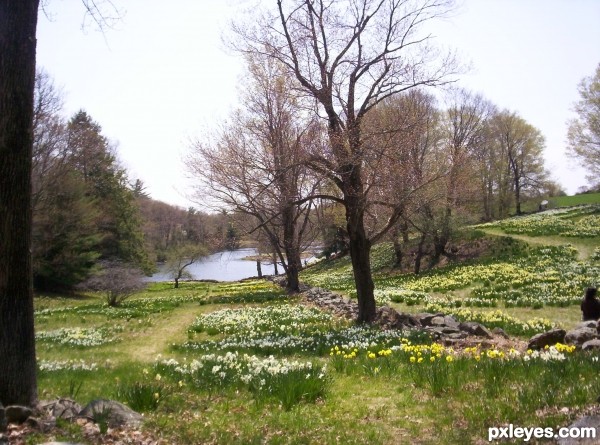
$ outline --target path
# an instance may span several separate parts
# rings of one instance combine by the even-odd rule
[[[532,236],[516,234],[508,234],[499,229],[480,229],[488,235],[497,236],[508,236],[518,240],[523,241],[529,244],[542,246],[547,245],[556,246],[570,244],[578,250],[577,258],[583,261],[588,260],[594,251],[596,246],[592,244],[583,242],[575,238],[569,238],[557,236]]]
[[[143,332],[139,332],[136,337],[129,341],[125,341],[123,350],[133,360],[144,362],[153,362],[158,354],[163,354],[167,351],[170,344],[184,342],[187,338],[187,329],[204,308],[197,303],[187,303],[171,311],[163,313],[159,317],[153,318],[153,326]]]

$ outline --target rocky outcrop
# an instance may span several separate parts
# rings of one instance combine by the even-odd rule
[[[411,330],[418,329],[429,333],[433,339],[451,346],[469,337],[480,339],[493,339],[494,335],[484,326],[476,322],[460,322],[452,316],[441,313],[422,313],[414,314],[400,313],[387,305],[377,309],[376,317],[374,323],[384,329],[392,329]],[[354,302],[328,290],[314,287],[307,289],[301,294],[305,302],[329,311],[341,317],[353,320],[358,317],[358,305]],[[505,338],[509,337],[502,331]]]
[[[61,398],[48,402],[40,402],[40,409],[44,411],[46,415],[55,418],[59,418],[67,420],[72,420],[78,416],[82,408],[78,403],[70,399]]]
[[[600,350],[600,339],[595,339],[589,340],[584,343],[583,342],[582,349],[584,351],[595,351]]]
[[[98,399],[92,401],[81,410],[78,417],[85,417],[92,420],[97,421],[99,416],[106,416],[106,420],[109,427],[113,428],[122,427],[137,428],[143,423],[143,416],[124,405],[115,401],[103,399]]]
[[[543,333],[537,334],[530,339],[528,345],[528,349],[537,350],[543,349],[547,346],[551,346],[557,343],[564,343],[566,334],[566,331],[563,329],[553,329]]]
[[[597,339],[598,337],[598,333],[596,329],[589,327],[581,327],[570,331],[566,333],[564,341],[565,343],[574,345],[578,347],[582,347],[584,343],[590,340]]]

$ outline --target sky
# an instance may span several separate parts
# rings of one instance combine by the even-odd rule
[[[101,32],[87,20],[80,0],[50,0],[38,20],[37,64],[47,71],[64,93],[65,116],[69,117],[81,108],[102,126],[104,135],[117,144],[119,157],[133,179],[141,179],[152,198],[183,207],[198,206],[190,197],[192,190],[183,162],[192,141],[220,124],[235,106],[243,75],[243,67],[239,57],[231,53],[221,41],[229,31],[229,22],[243,14],[250,2],[239,0],[112,0],[122,11],[122,20],[114,27]],[[572,106],[579,98],[577,87],[582,78],[592,75],[600,61],[600,0],[461,0],[457,12],[431,28],[441,46],[454,48],[471,70],[460,76],[459,85],[482,95],[500,108],[514,111],[541,131],[546,140],[545,161],[553,177],[570,195],[586,184],[585,172],[565,155],[567,121],[575,117]]]

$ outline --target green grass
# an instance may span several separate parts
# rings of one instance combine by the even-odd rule
[[[512,423],[524,426],[564,426],[583,412],[595,406],[600,389],[598,356],[561,350],[536,358],[521,350],[518,355],[507,349],[485,352],[481,349],[459,352],[432,345],[429,338],[402,332],[359,329],[314,309],[302,309],[297,298],[288,298],[281,289],[264,280],[238,283],[184,282],[177,290],[169,283],[156,283],[127,301],[122,308],[108,308],[99,296],[36,298],[40,398],[72,397],[83,404],[95,398],[113,398],[145,413],[145,430],[174,444],[446,444],[487,443],[487,428]],[[450,264],[418,276],[397,274],[392,268],[393,254],[390,244],[375,245],[372,255],[377,301],[409,313],[431,310],[464,314],[521,335],[521,346],[531,331],[549,326],[541,322],[537,328],[532,318],[571,329],[581,318],[577,302],[588,277],[598,276],[600,257],[594,240],[578,238],[567,248],[561,236],[505,236],[488,227],[495,237],[480,232],[464,235],[466,242],[488,242],[489,255],[460,264]],[[349,260],[344,258],[315,266],[302,273],[301,280],[353,296],[353,283]],[[78,426],[61,423],[57,439],[87,443]],[[85,340],[100,331],[112,341],[94,346]],[[49,438],[37,433],[28,437],[28,444],[45,443]],[[71,336],[74,342],[59,343],[64,336]],[[544,304],[535,299],[543,294]]]
[[[600,204],[600,193],[588,193],[578,195],[554,197],[549,199],[550,203],[556,205],[556,207],[566,207],[579,205],[590,204]]]

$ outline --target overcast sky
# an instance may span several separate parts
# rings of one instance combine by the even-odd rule
[[[195,204],[186,198],[190,192],[182,162],[191,138],[218,124],[235,104],[242,69],[239,58],[227,53],[221,40],[230,20],[241,12],[246,2],[231,0],[113,0],[124,12],[123,20],[113,29],[100,33],[91,25],[82,30],[84,12],[80,0],[50,0],[46,14],[41,13],[38,25],[38,66],[44,68],[65,91],[65,114],[69,116],[83,108],[102,126],[104,134],[118,144],[118,154],[133,178],[143,180],[152,198],[185,207]],[[455,48],[464,60],[471,64],[473,71],[461,77],[461,86],[482,94],[499,107],[515,111],[544,134],[546,141],[546,164],[555,178],[570,194],[586,183],[583,170],[574,167],[565,154],[567,121],[573,117],[572,106],[578,98],[577,86],[583,77],[591,76],[600,62],[600,0],[462,0],[462,5],[453,17],[433,28],[441,44]]]

